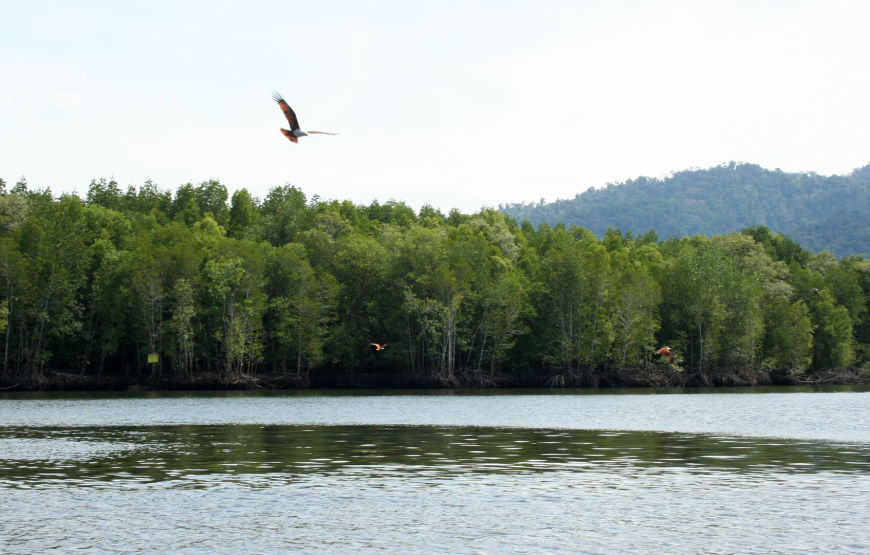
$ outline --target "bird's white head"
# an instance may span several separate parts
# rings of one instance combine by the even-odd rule
[[[300,129],[297,129],[293,131],[294,136],[299,137],[308,136],[307,133],[306,133]]]

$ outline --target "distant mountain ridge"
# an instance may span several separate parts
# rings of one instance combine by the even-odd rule
[[[610,227],[642,234],[654,228],[661,239],[670,235],[723,234],[760,224],[791,236],[806,248],[815,251],[827,249],[839,255],[870,254],[870,163],[846,175],[821,176],[813,172],[793,173],[765,169],[755,164],[730,162],[713,168],[683,170],[663,179],[643,177],[621,183],[608,183],[604,188],[588,190],[572,198],[548,203],[521,203],[500,205],[499,209],[521,221],[526,219],[535,225],[542,223],[584,226],[600,236]]]

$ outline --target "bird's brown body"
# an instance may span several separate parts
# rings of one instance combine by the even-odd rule
[[[656,354],[662,355],[667,359],[669,363],[673,363],[674,357],[673,353],[668,346],[666,346],[656,351]]]
[[[381,351],[385,349],[387,345],[388,344],[380,344],[372,343],[368,345],[375,347],[374,351]]]
[[[280,129],[281,133],[291,141],[298,144],[298,138],[312,134],[317,134],[336,135],[339,133],[331,133],[316,131],[301,131],[296,114],[279,93],[275,92],[272,97],[279,105],[282,111],[287,119],[291,129],[289,130],[282,128]]]

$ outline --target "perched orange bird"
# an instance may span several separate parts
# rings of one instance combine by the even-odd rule
[[[332,133],[316,131],[302,131],[299,126],[297,117],[292,109],[278,92],[273,92],[273,98],[279,105],[282,111],[286,117],[292,129],[288,130],[281,127],[281,132],[291,141],[298,144],[298,138],[312,134],[319,134],[336,135],[339,133]]]
[[[368,345],[375,347],[374,351],[381,351],[385,349],[387,345],[388,344],[380,344],[372,343]]]
[[[656,354],[662,355],[667,359],[669,363],[673,363],[674,357],[673,353],[668,346],[666,346],[656,351]]]

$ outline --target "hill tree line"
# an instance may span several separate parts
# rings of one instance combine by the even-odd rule
[[[399,201],[364,205],[310,197],[291,185],[275,187],[261,201],[240,188],[229,199],[227,188],[216,179],[164,191],[150,181],[123,191],[114,180],[92,180],[85,197],[29,188],[23,178],[10,189],[0,180],[0,345],[4,387],[41,387],[124,378],[143,383],[198,384],[280,384],[304,387],[332,376],[363,375],[386,377],[395,383],[458,386],[513,384],[572,385],[660,383],[660,376],[683,376],[690,383],[742,383],[786,379],[830,369],[867,367],[870,360],[870,322],[867,308],[870,262],[859,256],[838,260],[828,253],[811,254],[789,238],[760,225],[727,235],[659,239],[654,231],[637,236],[611,228],[600,238],[584,227],[523,223],[494,209],[468,214],[425,206],[417,212]],[[666,364],[653,350],[666,344],[678,353],[674,365]],[[387,349],[375,353],[368,343],[387,343]],[[159,364],[146,362],[151,353],[159,355]]]
[[[662,179],[643,177],[621,183],[610,183],[600,189],[590,189],[569,199],[528,204],[524,203],[501,205],[500,209],[520,221],[527,219],[535,225],[542,223],[584,226],[601,237],[610,227],[638,232],[656,229],[661,237],[703,234],[708,236],[730,233],[752,225],[763,225],[791,237],[813,252],[830,251],[840,255],[870,254],[870,164],[845,175],[821,176],[813,172],[799,173],[766,170],[757,165],[731,162],[714,168],[680,171]]]

